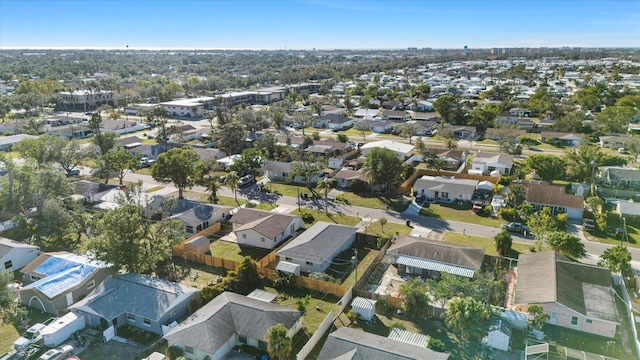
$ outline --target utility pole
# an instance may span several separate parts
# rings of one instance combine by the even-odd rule
[[[354,287],[356,287],[358,282],[358,250],[356,249],[354,249],[354,256],[355,274],[355,282]]]

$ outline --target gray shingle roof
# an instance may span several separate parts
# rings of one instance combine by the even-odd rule
[[[280,234],[284,232],[291,222],[297,217],[289,214],[271,213],[272,215],[243,225],[234,231],[239,231],[251,229],[263,235],[269,239],[273,239]]]
[[[266,334],[269,327],[281,323],[289,329],[300,319],[301,315],[299,311],[271,303],[249,298],[245,296],[229,292],[224,292],[205,305],[163,337],[169,341],[198,349],[206,353],[213,354],[235,334],[243,335],[255,339],[265,340]]]
[[[351,328],[342,327],[329,335],[318,357],[318,360],[334,360],[339,359],[368,360],[444,360],[448,359],[449,354],[437,352],[429,349],[409,344]]]
[[[612,279],[610,271],[606,268],[573,262],[564,256],[552,251],[548,251],[521,255],[519,259],[513,304],[520,304],[559,303],[584,315],[617,322],[618,318],[615,301],[611,292]]]
[[[336,251],[342,247],[344,243],[355,235],[357,228],[349,226],[335,224],[319,221],[290,242],[276,253],[282,258],[287,257],[301,259],[315,263],[320,263],[336,255]]]
[[[411,256],[423,259],[433,260],[444,263],[467,267],[467,268],[478,269],[481,267],[485,254],[485,250],[481,248],[475,248],[449,243],[403,235],[398,237],[388,250],[389,254],[398,254]]]
[[[452,178],[437,176],[426,176],[426,175],[416,181],[414,188],[419,189],[429,189],[449,192],[454,194],[458,193],[467,194],[473,194],[479,182],[475,180]]]
[[[15,248],[25,248],[40,249],[36,246],[18,242],[14,240],[2,237],[0,237],[0,258],[1,258],[10,252]]]
[[[123,313],[137,315],[148,319],[157,320],[174,305],[176,300],[183,296],[192,296],[197,293],[198,289],[178,284],[168,281],[144,275],[134,274],[125,274],[106,278],[89,296],[73,305],[72,308],[83,309],[89,309],[110,321]]]

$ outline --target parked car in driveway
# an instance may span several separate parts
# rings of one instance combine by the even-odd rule
[[[61,347],[49,350],[39,357],[39,360],[57,360],[64,359],[68,356],[73,354],[72,353],[74,349],[72,345],[65,345]]]
[[[529,227],[520,223],[516,222],[510,222],[512,223],[503,224],[501,227],[506,229],[511,232],[518,232],[522,233],[527,232],[529,231]]]
[[[245,175],[247,176],[243,176],[238,183],[239,188],[240,187],[244,187],[249,185],[256,181],[253,175]]]

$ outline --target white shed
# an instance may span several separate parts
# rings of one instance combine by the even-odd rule
[[[210,242],[208,238],[204,236],[199,236],[185,242],[184,247],[186,251],[197,253],[202,253],[202,254],[210,252]]]
[[[300,273],[301,266],[297,264],[285,261],[280,260],[276,266],[276,270],[286,273],[290,274],[294,274],[299,277]]]
[[[361,297],[357,297],[353,299],[351,304],[353,312],[359,315],[363,320],[369,321],[373,319],[375,315],[375,307],[376,301],[374,300]]]
[[[511,340],[511,328],[509,324],[505,321],[501,320],[495,320],[489,328],[487,339],[487,345],[495,349],[505,351],[509,351]]]

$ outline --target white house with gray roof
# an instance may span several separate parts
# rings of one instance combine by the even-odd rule
[[[336,224],[321,221],[318,222],[287,244],[276,253],[281,260],[299,265],[302,272],[324,272],[330,265],[333,258],[342,252],[350,248],[355,240],[357,229],[356,227]]]
[[[187,314],[190,302],[198,293],[198,289],[145,275],[133,274],[124,274],[108,277],[87,296],[70,307],[80,313],[84,315],[86,324],[91,327],[101,327],[105,328],[112,325],[118,327],[126,324],[143,330],[158,334],[163,334],[162,325],[168,325]]]
[[[488,175],[498,171],[500,175],[509,175],[513,166],[514,161],[514,157],[511,155],[499,153],[493,153],[478,151],[472,163],[472,169],[468,171],[471,174]]]
[[[426,175],[416,181],[414,185],[415,194],[424,196],[428,199],[447,202],[451,202],[455,200],[470,201],[480,181],[468,179],[460,179],[451,177],[435,176],[428,176]]]
[[[277,324],[283,324],[288,330],[288,335],[291,339],[302,327],[302,315],[298,310],[229,292],[224,292],[205,305],[164,336],[170,346],[175,346],[183,350],[183,355],[189,360],[202,359],[218,360],[224,358],[235,346],[248,345],[266,351],[268,346],[266,336],[269,328]]]
[[[304,223],[301,217],[288,214],[275,213],[271,212],[253,209],[239,209],[230,220],[233,224],[233,230],[236,236],[238,245],[245,245],[269,249],[273,249],[281,242],[287,238],[295,234],[298,229],[304,228]]]
[[[0,273],[18,270],[22,268],[37,258],[40,254],[40,248],[36,246],[15,241],[4,237],[0,237]]]

